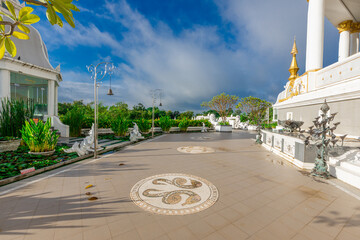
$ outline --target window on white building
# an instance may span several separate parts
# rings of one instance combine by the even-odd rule
[[[293,120],[293,112],[287,112],[286,119],[287,120]]]

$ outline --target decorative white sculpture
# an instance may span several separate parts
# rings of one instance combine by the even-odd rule
[[[202,132],[207,132],[207,129],[204,122],[203,121],[202,126],[201,132],[204,133]]]
[[[77,156],[82,156],[94,151],[94,124],[92,124],[92,126],[89,132],[89,136],[86,137],[81,143],[75,142],[71,148],[69,149],[64,149],[64,152],[69,153],[75,152],[79,155]]]
[[[134,122],[134,126],[130,133],[130,141],[137,141],[139,139],[144,139],[144,138],[139,131],[138,125],[135,123]]]

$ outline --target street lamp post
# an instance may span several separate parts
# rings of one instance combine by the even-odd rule
[[[107,73],[110,75],[112,74],[115,68],[113,64],[114,63],[106,62],[101,62],[95,66],[93,65],[87,66],[88,71],[93,75],[91,77],[94,81],[94,159],[98,158],[97,157],[98,139],[98,133],[97,125],[98,123],[97,118],[97,114],[98,108],[97,110],[98,94],[98,86],[99,88],[101,82],[100,81],[105,77]]]
[[[160,100],[160,102],[159,106],[162,106],[161,99],[162,89],[154,89],[156,90],[151,90],[152,100],[153,100],[152,109],[152,138],[154,138],[154,112],[155,104],[157,96],[159,96]]]

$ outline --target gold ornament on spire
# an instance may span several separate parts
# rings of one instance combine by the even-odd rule
[[[298,53],[298,51],[296,43],[296,39],[295,37],[293,47],[291,53],[293,56],[291,64],[289,70],[290,74],[291,74],[288,80],[290,81],[291,86],[293,86],[295,79],[299,77],[298,73],[299,69],[297,62],[296,56]]]

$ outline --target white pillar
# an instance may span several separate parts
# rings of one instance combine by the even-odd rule
[[[10,79],[10,71],[2,69],[0,71],[0,99],[3,98],[11,98],[11,94]]]
[[[348,57],[349,57],[350,51],[350,30],[348,31],[343,31],[340,33],[339,44],[339,58],[338,56],[339,61],[340,61]]]
[[[323,68],[323,61],[324,39],[324,30],[325,8],[325,0],[309,0],[308,12],[307,35],[306,63],[306,71],[314,70]]]
[[[359,33],[357,32],[353,33],[351,33],[351,40],[350,55],[351,55],[355,54],[359,52]]]
[[[55,84],[55,92],[54,96],[55,94],[55,100],[54,98],[55,104],[55,115],[58,116],[58,86],[59,85]]]
[[[55,81],[51,80],[48,80],[48,97],[47,95],[48,103],[48,116],[54,116],[55,110],[55,100],[54,102],[55,96]]]

